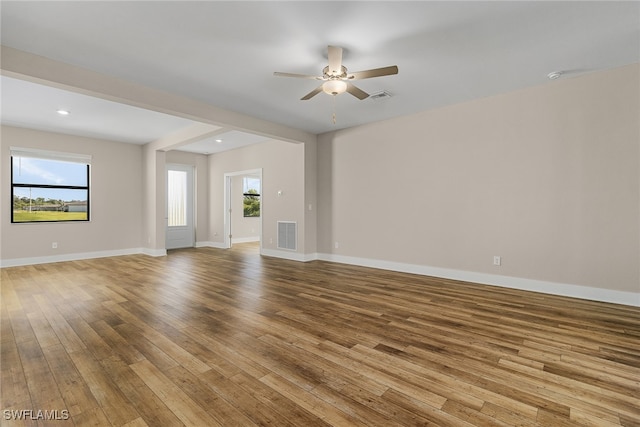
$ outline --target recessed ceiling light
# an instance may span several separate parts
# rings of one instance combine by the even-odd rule
[[[71,113],[67,110],[62,109],[58,109],[57,112],[60,115],[66,116],[70,114]]]
[[[223,142],[222,139],[216,139],[215,141],[218,143],[222,143]]]

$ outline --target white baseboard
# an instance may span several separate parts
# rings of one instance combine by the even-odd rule
[[[30,257],[10,259],[0,260],[0,268],[28,265],[70,261],[117,256],[140,254],[145,254],[153,256],[161,256],[161,254],[151,254],[147,248],[129,248],[131,249],[126,249],[77,253],[56,255],[52,256]],[[164,255],[166,255],[166,251],[164,251]]]
[[[199,241],[195,243],[195,248],[205,247],[209,247],[223,249],[227,248],[223,242],[203,241]],[[232,243],[241,243],[260,242],[260,236],[252,236],[254,237],[234,238],[232,239]]]
[[[262,248],[261,255],[302,262],[320,260],[423,275],[516,289],[577,298],[640,307],[640,293],[620,291],[576,285],[482,273],[440,268],[421,265],[320,253],[305,254],[289,251]],[[156,257],[168,255],[165,249],[136,248],[57,255],[53,256],[33,257],[0,260],[0,268],[38,264],[138,254],[143,254]],[[224,249],[224,244],[217,242],[197,242],[195,247],[211,247]]]
[[[284,250],[262,248],[261,255],[266,256],[296,261],[305,262],[316,260],[318,259],[318,254],[304,254],[296,252]]]
[[[141,252],[140,253],[150,256],[155,257],[166,256],[167,254],[167,250],[165,249],[160,249],[142,248]]]
[[[509,288],[584,299],[640,307],[640,293],[613,290],[568,284],[482,273],[433,267],[427,266],[387,261],[337,255],[333,254],[317,254],[317,259],[327,261],[361,266],[450,279]]]
[[[260,241],[260,237],[258,236],[251,236],[249,237],[235,238],[234,236],[232,239],[232,244],[235,243],[245,243],[258,242]]]
[[[196,248],[205,247],[209,247],[221,249],[226,249],[226,246],[222,242],[202,241],[198,241],[200,242],[196,242],[195,246]]]

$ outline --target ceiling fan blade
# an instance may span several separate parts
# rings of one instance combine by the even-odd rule
[[[300,99],[303,100],[308,100],[310,99],[319,93],[323,91],[323,88],[321,84],[320,86],[315,89]]]
[[[274,76],[289,77],[300,78],[309,79],[320,80],[324,79],[322,77],[303,74],[292,73],[278,72],[274,72]]]
[[[328,74],[333,75],[340,75],[342,72],[342,59],[343,49],[339,47],[332,46],[328,46],[328,57],[329,67]]]
[[[347,79],[352,80],[357,80],[390,75],[398,74],[398,67],[394,65],[395,66],[391,66],[374,69],[367,70],[350,73],[347,77]]]
[[[357,87],[351,83],[347,82],[347,87],[346,91],[352,95],[356,97],[361,100],[365,99],[370,96],[369,95],[369,94]]]

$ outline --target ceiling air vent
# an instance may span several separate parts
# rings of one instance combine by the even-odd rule
[[[385,91],[381,91],[370,95],[369,98],[370,99],[374,101],[377,101],[389,98],[392,96],[389,92]]]

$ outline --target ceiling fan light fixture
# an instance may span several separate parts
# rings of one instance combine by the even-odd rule
[[[336,95],[344,93],[347,89],[347,83],[341,80],[330,80],[323,83],[322,88],[324,92],[330,95]]]

